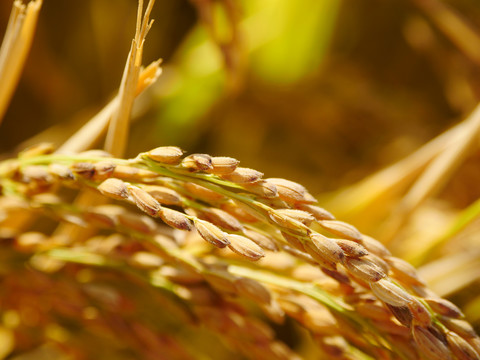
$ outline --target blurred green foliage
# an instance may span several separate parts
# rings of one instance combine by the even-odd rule
[[[245,1],[246,19],[242,24],[246,39],[248,49],[252,52],[251,61],[252,71],[263,81],[274,84],[294,84],[306,77],[311,75],[321,67],[337,20],[337,11],[340,4],[339,0],[324,0],[312,2],[307,0],[294,1],[283,0],[277,1],[271,0],[269,1]]]

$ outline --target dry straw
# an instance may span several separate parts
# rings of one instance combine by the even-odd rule
[[[312,356],[335,359],[480,359],[480,339],[455,305],[432,292],[410,264],[393,256],[383,244],[335,217],[317,204],[317,200],[300,184],[282,178],[266,178],[257,170],[241,167],[237,159],[199,154],[184,155],[184,150],[174,146],[159,147],[129,159],[121,159],[126,143],[130,113],[134,98],[159,76],[159,61],[141,71],[141,54],[145,37],[151,25],[149,15],[154,1],[149,2],[145,14],[140,0],[136,31],[118,96],[95,118],[55,152],[51,145],[39,145],[0,163],[0,235],[4,242],[1,254],[5,276],[0,337],[4,344],[2,356],[27,350],[28,346],[17,340],[29,336],[32,327],[41,331],[42,336],[28,340],[37,345],[44,343],[85,356],[85,349],[78,345],[100,340],[93,335],[99,328],[111,338],[119,338],[140,358],[152,358],[161,353],[168,359],[199,359],[201,350],[192,347],[200,329],[208,331],[207,341],[216,346],[223,340],[227,348],[252,359],[301,359],[304,354],[279,340],[270,324],[292,319],[308,331]],[[85,134],[93,129],[99,137],[112,116],[105,151],[87,151],[92,141]],[[35,230],[30,227],[35,218],[56,220],[61,226],[52,232]],[[431,153],[411,161],[412,173],[424,166]],[[72,204],[68,198],[72,191],[81,194]],[[433,143],[431,152],[442,152],[437,143]],[[24,311],[35,314],[29,324]],[[465,148],[459,145],[457,155],[461,155]]]
[[[42,5],[42,0],[36,0],[31,2],[26,6],[19,0],[15,0],[6,31],[0,50],[0,86],[0,124],[2,120],[19,79],[32,42],[40,9]]]

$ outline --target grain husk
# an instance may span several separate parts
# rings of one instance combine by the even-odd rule
[[[197,219],[193,221],[198,232],[202,238],[211,244],[217,247],[221,248],[225,247],[231,243],[227,238],[227,234],[214,225],[207,221]]]
[[[134,202],[138,208],[151,216],[156,216],[159,211],[160,211],[161,207],[160,203],[152,197],[149,193],[142,189],[135,186],[128,186],[128,190]]]
[[[229,174],[234,171],[237,167],[239,163],[240,162],[236,159],[229,157],[213,157],[212,156],[211,161],[212,168],[208,169],[207,172],[218,175],[224,175]]]
[[[253,183],[259,180],[263,177],[263,173],[260,172],[253,169],[247,168],[239,167],[229,174],[221,175],[223,179],[239,184]]]
[[[232,251],[249,259],[250,260],[256,261],[265,256],[265,253],[261,247],[251,240],[246,237],[239,235],[234,234],[230,234],[226,236],[230,243],[228,246]]]
[[[194,227],[193,223],[184,213],[171,209],[164,207],[163,206],[159,213],[159,215],[163,221],[167,224],[172,227],[180,230],[191,231]]]
[[[183,150],[178,147],[174,146],[166,146],[164,147],[159,147],[151,150],[146,154],[149,158],[157,162],[171,165],[179,163],[181,158],[183,155]]]
[[[369,284],[373,292],[377,297],[377,298],[386,303],[396,307],[408,306],[408,305],[412,299],[412,296],[393,283],[388,278],[384,278]]]
[[[102,194],[111,198],[119,200],[124,200],[128,198],[129,194],[127,186],[122,180],[114,178],[109,178],[101,183],[97,188]]]
[[[451,354],[446,344],[440,340],[427,328],[420,326],[416,325],[412,327],[412,331],[413,337],[420,352],[432,360],[451,360],[452,358]]]

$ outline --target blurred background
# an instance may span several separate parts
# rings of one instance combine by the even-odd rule
[[[163,74],[155,85],[136,102],[128,156],[162,145],[177,145],[188,151],[230,156],[240,159],[243,165],[263,171],[267,177],[283,177],[302,183],[315,195],[327,199],[337,192],[411,153],[428,141],[466,117],[480,99],[480,7],[477,0],[344,1],[338,0],[157,0],[151,17],[156,20],[145,44],[144,64],[163,57]],[[79,1],[45,0],[42,8],[35,40],[21,80],[0,130],[0,153],[12,154],[29,144],[47,140],[60,144],[97,112],[116,94],[134,30],[137,0],[85,0]],[[470,154],[436,199],[433,227],[480,198],[480,153],[476,150]],[[470,320],[478,325],[480,321],[478,281],[479,255],[466,286],[446,294],[469,309]],[[11,1],[0,1],[0,30],[5,30],[11,7]],[[375,232],[373,224],[366,226],[358,216],[347,219],[364,231]],[[478,232],[470,231],[467,244],[479,245]],[[443,251],[460,251],[467,246],[458,242]]]
[[[157,0],[152,17],[156,20],[146,42],[145,65],[160,57],[164,59],[164,74],[135,112],[140,119],[132,129],[129,155],[157,146],[175,144],[189,151],[228,155],[241,159],[243,165],[264,170],[268,176],[283,176],[304,183],[314,194],[332,190],[359,180],[367,174],[406,155],[465,116],[475,106],[480,90],[480,45],[475,49],[477,39],[466,39],[463,28],[452,29],[458,33],[446,34],[438,21],[449,21],[447,16],[440,17],[435,6],[447,7],[468,26],[480,33],[480,8],[475,0],[441,1],[355,1],[325,0],[313,2],[308,0],[217,0],[168,1]],[[125,0],[87,0],[72,2],[49,0],[44,2],[33,47],[18,89],[3,123],[0,135],[0,153],[12,151],[33,136],[50,129],[43,137],[60,143],[111,99],[118,88],[134,29],[137,1]],[[0,29],[5,29],[12,1],[2,1],[0,5]],[[463,39],[470,41],[466,46],[474,49],[474,54],[466,53],[460,43]]]

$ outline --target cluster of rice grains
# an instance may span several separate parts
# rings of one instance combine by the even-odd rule
[[[195,351],[191,351],[174,332],[151,328],[150,318],[141,323],[139,314],[133,321],[128,305],[102,306],[102,297],[108,302],[150,302],[136,306],[151,309],[153,319],[160,312],[155,306],[177,313],[170,328],[189,327],[198,331],[198,327],[222,338],[226,346],[252,359],[301,359],[302,349],[334,359],[480,359],[480,340],[456,306],[432,293],[418,277],[414,268],[403,260],[393,257],[381,243],[363,234],[350,225],[337,220],[327,211],[315,205],[316,201],[302,185],[283,179],[263,179],[260,172],[240,166],[234,158],[195,154],[187,156],[178,147],[160,147],[129,160],[116,159],[97,151],[73,155],[45,154],[52,149],[40,147],[0,164],[1,197],[0,212],[2,238],[11,238],[10,258],[21,259],[37,270],[23,269],[23,275],[41,279],[40,284],[56,281],[57,292],[34,291],[37,297],[57,298],[37,301],[63,305],[49,307],[64,316],[93,318],[105,328],[119,326],[113,317],[121,317],[137,341],[138,351],[151,354],[162,347],[166,358],[195,358]],[[309,331],[311,339],[308,343],[287,345],[276,336],[271,324],[283,322],[289,316]],[[89,229],[85,238],[56,230],[50,235],[38,232],[26,232],[33,217],[48,215],[76,229]],[[78,200],[71,205],[63,197],[65,189],[91,189],[113,200],[84,206]],[[117,300],[91,289],[93,281],[130,282],[130,293],[116,292]],[[79,293],[68,307],[62,293]],[[74,276],[80,289],[64,289],[74,286],[65,279]],[[155,290],[155,296],[137,296],[138,293]],[[2,294],[13,309],[16,302],[6,294]],[[27,284],[19,293],[27,291]]]

